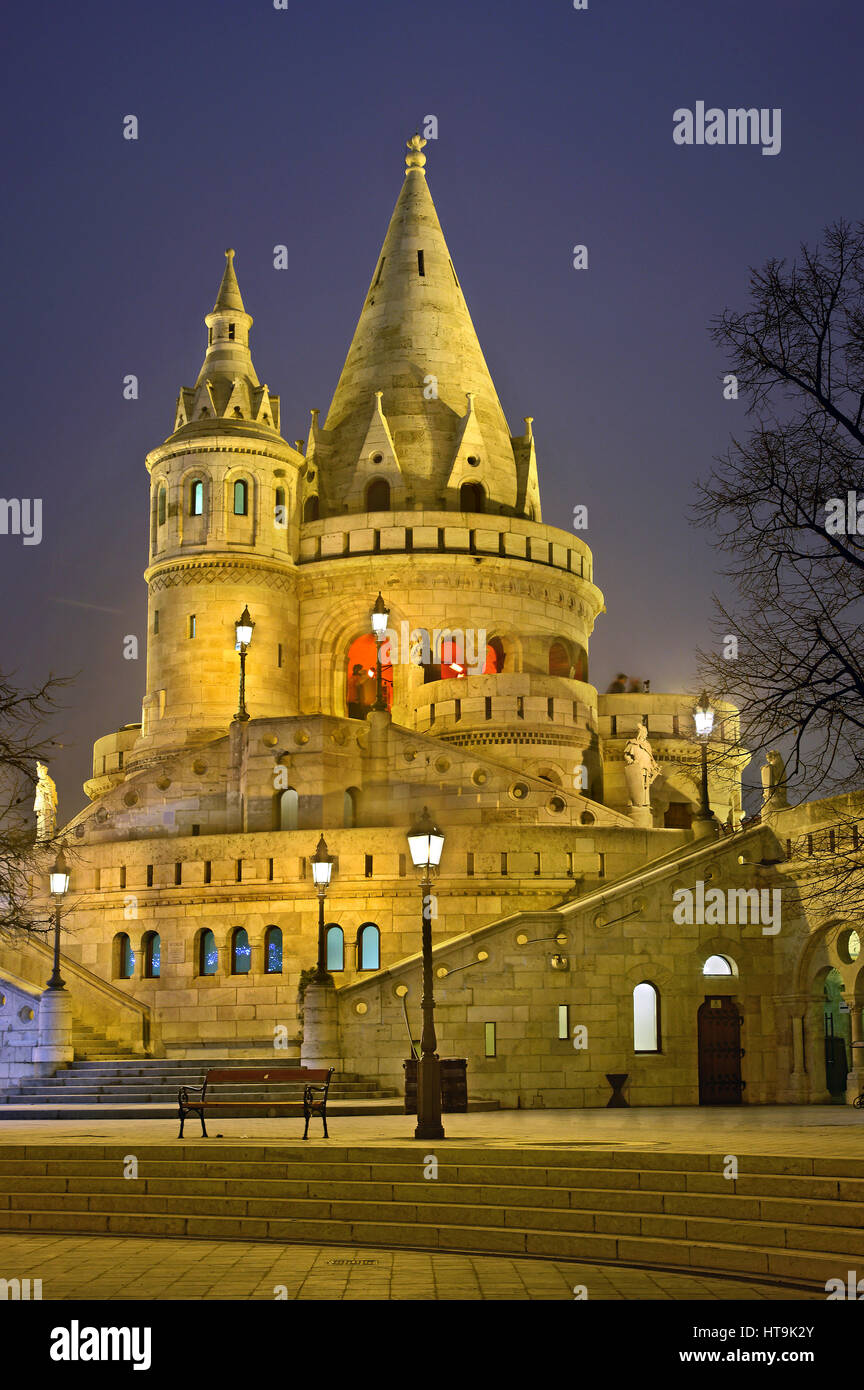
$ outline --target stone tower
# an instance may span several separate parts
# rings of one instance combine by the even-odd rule
[[[279,398],[258,380],[248,345],[252,316],[245,311],[233,263],[234,250],[227,250],[225,270],[214,307],[205,318],[208,334],[206,353],[195,386],[179,391],[173,434],[146,458],[150,478],[150,563],[145,576],[148,587],[147,675],[137,760],[156,749],[204,741],[222,734],[237,706],[237,664],[233,643],[234,623],[247,603],[254,609],[261,660],[256,670],[256,705],[261,713],[283,714],[297,711],[296,667],[278,657],[298,642],[295,574],[297,481],[302,458],[279,434]]]

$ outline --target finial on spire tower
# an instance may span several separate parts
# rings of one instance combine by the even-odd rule
[[[421,152],[428,141],[416,132],[406,143],[409,153],[406,157],[406,174],[413,172],[425,173],[424,167],[426,162],[426,156]]]

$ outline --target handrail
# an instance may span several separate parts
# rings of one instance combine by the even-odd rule
[[[77,978],[82,984],[100,993],[114,1004],[138,1014],[141,1042],[146,1052],[150,1048],[152,1011],[149,1005],[125,993],[110,982],[95,974],[79,963],[61,952],[60,957],[61,970],[67,974]],[[53,946],[49,946],[33,936],[29,936],[24,944],[49,960],[53,960]]]

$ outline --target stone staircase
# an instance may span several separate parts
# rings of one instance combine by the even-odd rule
[[[75,1061],[50,1077],[35,1077],[18,1083],[15,1089],[0,1093],[0,1119],[79,1119],[83,1118],[148,1119],[177,1118],[177,1091],[183,1083],[200,1086],[208,1068],[228,1069],[262,1065],[300,1066],[299,1057],[287,1052],[275,1062],[272,1049],[258,1062],[240,1058],[211,1057],[179,1059],[118,1058],[98,1055]],[[359,1114],[400,1113],[403,1107],[400,1092],[354,1074],[343,1073],[335,1075],[328,1097],[328,1108],[334,1113],[352,1113],[352,1102]],[[219,1087],[218,1098],[262,1102],[261,1116],[273,1099],[294,1101],[291,1109],[274,1114],[302,1114],[303,1083],[289,1083],[257,1088],[240,1082],[236,1087],[226,1085]],[[231,1119],[250,1114],[247,1109],[221,1110],[217,1114]]]
[[[826,1280],[864,1266],[864,1160],[746,1156],[736,1182],[724,1178],[720,1156],[605,1149],[485,1147],[451,1140],[434,1145],[341,1145],[337,1142],[186,1142],[156,1144],[11,1144],[0,1147],[0,1230],[305,1242],[505,1254],[730,1275],[806,1288],[824,1297]],[[423,1178],[428,1152],[439,1156],[438,1179]],[[122,1177],[130,1150],[139,1160],[136,1180]]]

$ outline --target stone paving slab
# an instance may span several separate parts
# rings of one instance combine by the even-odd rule
[[[829,1176],[831,1159],[861,1160],[864,1176],[864,1112],[846,1106],[742,1107],[650,1107],[622,1110],[509,1110],[443,1116],[446,1139],[434,1145],[440,1155],[449,1141],[491,1149],[518,1146],[527,1152],[560,1146],[574,1150],[624,1151],[784,1156],[789,1159],[789,1174],[796,1172],[795,1159],[812,1159],[830,1164],[821,1170]],[[253,1145],[303,1145],[300,1128],[292,1119],[263,1117],[212,1121],[212,1138],[204,1142],[190,1117],[184,1141],[177,1141],[176,1121],[5,1120],[0,1110],[0,1146],[30,1144],[177,1144],[178,1149],[191,1142],[213,1144],[214,1157],[220,1145],[242,1140],[245,1147]],[[415,1146],[413,1116],[403,1115],[334,1116],[330,1127],[331,1145]],[[313,1121],[309,1139],[322,1143],[320,1122]]]
[[[0,1277],[42,1279],[42,1301],[88,1300],[111,1301],[152,1300],[306,1300],[329,1301],[488,1300],[575,1301],[574,1289],[585,1289],[588,1300],[823,1301],[825,1295],[750,1281],[563,1261],[352,1247],[107,1236],[0,1234]]]

